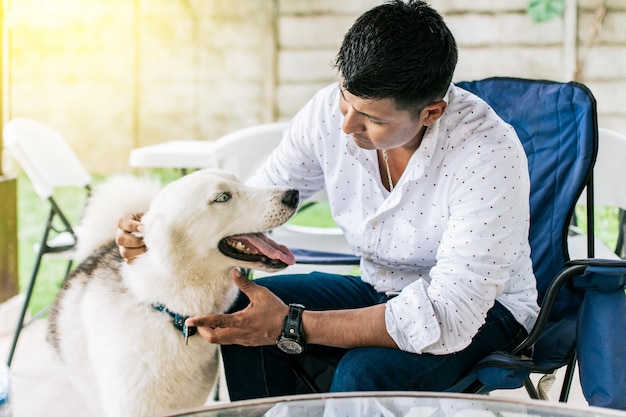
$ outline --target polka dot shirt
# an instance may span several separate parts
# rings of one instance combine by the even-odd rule
[[[392,192],[387,191],[382,183],[375,150],[362,150],[340,129],[343,117],[338,108],[338,87],[335,83],[319,91],[292,120],[280,145],[252,179],[251,183],[283,185],[299,189],[304,199],[325,187],[333,217],[344,233],[355,254],[362,256],[361,277],[379,292],[401,292],[386,304],[386,328],[402,350],[420,353],[446,354],[459,351],[466,347],[484,322],[487,312],[497,300],[510,310],[518,321],[528,329],[534,324],[538,312],[537,297],[528,241],[529,217],[529,179],[525,153],[513,129],[501,120],[484,101],[452,84],[445,98],[448,104],[445,114],[427,130],[421,143]]]

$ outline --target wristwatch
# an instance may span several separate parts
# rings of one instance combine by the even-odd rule
[[[281,335],[277,338],[277,347],[284,352],[291,354],[299,354],[304,351],[306,344],[303,330],[302,319],[302,314],[305,308],[303,304],[292,303],[294,304],[289,304],[289,312],[284,321]]]

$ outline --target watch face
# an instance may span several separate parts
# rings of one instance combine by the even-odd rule
[[[277,342],[277,346],[283,351],[287,353],[294,354],[298,354],[302,352],[303,350],[302,346],[296,341],[294,340],[286,339],[282,339]]]

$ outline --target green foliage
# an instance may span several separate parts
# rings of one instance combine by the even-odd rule
[[[619,228],[619,210],[617,207],[601,206],[600,207],[596,206],[594,209],[594,217],[595,237],[602,241],[606,246],[612,250],[614,250],[616,246]],[[586,231],[587,220],[586,222],[586,206],[577,206],[575,211],[578,227]]]
[[[534,22],[545,22],[559,17],[563,15],[565,4],[565,0],[529,0],[527,6],[527,12]]]

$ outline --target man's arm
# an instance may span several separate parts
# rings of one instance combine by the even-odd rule
[[[387,331],[385,323],[385,303],[363,308],[343,310],[323,311],[304,311],[303,320],[304,331],[307,343],[346,348],[364,347],[371,346],[397,348],[396,344]]]
[[[228,345],[235,344],[246,346],[274,345],[281,332],[284,318],[288,313],[288,306],[266,288],[258,285],[240,274],[237,270],[233,270],[231,277],[240,290],[248,296],[250,303],[245,309],[231,314],[215,314],[189,318],[185,325],[198,327],[198,333],[211,343]],[[361,346],[398,347],[387,332],[385,322],[385,304],[359,309],[324,311],[305,311],[303,315],[304,334],[308,344],[315,344],[345,348]]]

